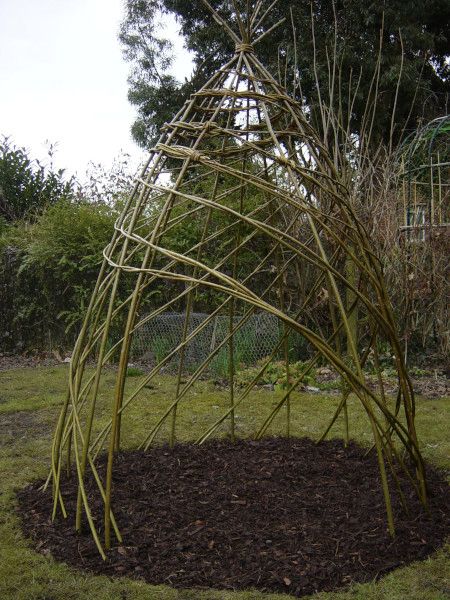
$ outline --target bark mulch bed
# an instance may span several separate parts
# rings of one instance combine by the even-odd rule
[[[374,452],[365,457],[366,451],[353,442],[345,449],[341,441],[333,440],[317,445],[309,439],[268,438],[261,441],[211,441],[200,447],[183,443],[171,450],[164,446],[146,452],[124,452],[116,458],[114,480],[114,509],[125,542],[112,549],[106,562],[102,561],[85,526],[82,535],[74,533],[75,476],[62,488],[71,518],[50,523],[51,495],[37,490],[42,482],[38,482],[17,493],[24,532],[31,537],[37,549],[71,565],[97,573],[138,577],[152,583],[187,588],[250,589],[288,593],[299,596],[321,590],[332,590],[353,582],[365,582],[412,561],[424,558],[441,546],[450,530],[447,508],[448,485],[435,470],[428,468],[431,515],[424,513],[407,483],[404,487],[411,510],[409,516],[402,511],[397,498],[393,497],[397,534],[393,540],[387,532],[385,510]],[[93,507],[99,508],[93,482],[87,481]]]

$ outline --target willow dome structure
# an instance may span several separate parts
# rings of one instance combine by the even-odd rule
[[[70,364],[69,391],[57,425],[53,444],[51,477],[54,491],[54,513],[66,512],[61,490],[66,454],[75,461],[78,480],[77,530],[85,514],[101,555],[111,546],[112,529],[120,542],[120,523],[115,522],[112,480],[116,452],[120,451],[128,406],[139,403],[152,379],[175,356],[178,366],[176,384],[163,414],[156,415],[140,445],[145,451],[161,431],[167,431],[169,444],[174,445],[177,434],[177,408],[184,399],[183,410],[189,410],[189,392],[221,350],[227,351],[229,406],[220,416],[215,410],[197,442],[201,443],[225,426],[234,440],[236,414],[272,362],[284,360],[289,384],[275,408],[272,403],[253,434],[259,439],[278,413],[286,417],[286,435],[290,435],[290,413],[294,408],[291,395],[316,363],[331,365],[343,379],[343,395],[331,425],[324,426],[326,432],[341,412],[347,420],[347,395],[354,394],[365,409],[377,454],[390,531],[394,533],[387,470],[404,469],[421,500],[425,504],[424,470],[415,432],[413,392],[407,376],[380,267],[364,228],[352,209],[347,190],[319,135],[310,125],[300,105],[288,95],[258,60],[254,46],[268,32],[259,34],[265,14],[260,1],[249,14],[237,14],[235,24],[228,24],[204,2],[236,44],[235,55],[188,101],[170,123],[166,124],[115,226]],[[183,309],[186,322],[178,345],[170,349],[134,388],[125,385],[132,337],[139,328],[163,312]],[[263,312],[275,316],[282,325],[282,334],[250,383],[240,388],[235,383],[237,360],[236,335],[253,314]],[[386,402],[382,386],[375,392],[366,385],[363,369],[369,357],[376,365],[380,339],[395,358],[399,387],[396,405]],[[228,315],[229,332],[193,373],[186,373],[184,362],[185,351],[216,314]],[[110,362],[118,362],[108,424],[102,430],[98,423],[102,409],[98,400],[101,379]],[[84,485],[88,470],[93,473],[104,504],[104,542],[100,538]],[[311,350],[311,358],[299,378],[289,377],[290,340],[301,337]],[[146,298],[163,281],[168,287],[172,299],[149,312],[142,308]],[[192,329],[189,318],[204,293],[212,307],[210,317]],[[97,456],[107,450],[106,472],[96,469]],[[132,283],[132,293],[123,297],[123,282]],[[180,237],[187,228],[190,234],[181,248]],[[87,368],[94,360],[96,369]]]

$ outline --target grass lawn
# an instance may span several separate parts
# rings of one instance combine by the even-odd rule
[[[65,366],[8,370],[0,374],[0,600],[135,600],[262,600],[289,599],[289,595],[267,594],[251,590],[243,592],[175,590],[165,586],[154,586],[127,579],[113,579],[85,574],[35,552],[22,534],[14,510],[14,490],[47,473],[52,432],[65,391],[67,370]],[[318,594],[313,597],[318,600],[400,600],[443,600],[450,597],[448,546],[427,560],[395,571],[375,583],[355,585],[343,592]],[[432,400],[418,398],[417,425],[424,457],[437,466],[448,469],[450,465],[450,438],[448,434],[450,401],[449,397]],[[228,403],[227,393],[214,388],[210,382],[198,382],[179,408],[178,440],[193,440],[209,421],[211,413],[218,412]],[[130,448],[143,438],[143,432],[167,404],[174,382],[169,376],[161,376],[147,389],[140,402],[131,406],[124,419],[123,439]],[[293,435],[317,437],[331,417],[338,401],[338,396],[293,394],[291,414]],[[237,412],[237,434],[243,437],[253,432],[279,397],[278,393],[263,390],[252,393]],[[372,440],[369,427],[358,403],[350,398],[351,436],[365,446]],[[110,398],[114,375],[111,371],[103,379],[100,398],[105,407]],[[272,435],[284,432],[283,413],[279,413],[267,434]],[[343,431],[342,422],[338,421],[330,435],[340,437]],[[139,377],[132,377],[128,384],[134,386],[139,382]],[[226,429],[221,429],[217,435],[226,435]]]

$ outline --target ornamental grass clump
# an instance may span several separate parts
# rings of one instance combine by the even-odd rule
[[[387,471],[396,483],[399,469],[404,471],[422,504],[426,504],[425,475],[414,424],[414,395],[405,367],[381,267],[365,228],[354,212],[348,186],[317,131],[311,126],[302,109],[260,63],[256,54],[257,43],[271,31],[260,33],[265,15],[261,1],[245,15],[236,11],[234,23],[227,23],[203,0],[235,44],[235,55],[199,90],[164,128],[116,223],[72,358],[67,395],[53,440],[51,478],[54,495],[53,517],[66,509],[61,489],[66,460],[75,463],[78,485],[75,527],[80,530],[85,515],[99,551],[104,558],[114,536],[121,542],[120,525],[114,518],[113,474],[116,455],[122,447],[122,432],[129,405],[141,401],[150,382],[170,360],[177,359],[176,383],[165,409],[141,440],[140,448],[145,451],[167,431],[172,448],[177,440],[177,412],[182,401],[185,411],[194,385],[224,351],[227,355],[229,405],[219,416],[216,410],[197,441],[200,445],[225,426],[232,441],[236,438],[236,418],[239,408],[273,363],[284,361],[287,385],[275,407],[273,403],[254,431],[255,439],[262,438],[277,415],[284,415],[286,436],[291,435],[292,392],[320,364],[328,364],[342,377],[342,397],[333,419],[325,428],[324,436],[342,413],[349,438],[348,396],[353,393],[365,410],[373,437],[390,533],[395,533]],[[126,381],[133,333],[162,313],[183,310],[186,321],[178,344],[158,356],[157,363],[138,381]],[[279,319],[280,335],[272,350],[245,386],[237,386],[236,374],[239,360],[236,338],[251,316],[262,311]],[[399,388],[394,407],[386,401],[381,376],[377,391],[367,386],[363,370],[369,357],[377,363],[378,344],[382,342],[394,356]],[[186,373],[184,358],[197,336],[219,314],[229,318],[228,335],[211,346],[209,353],[194,372]],[[118,357],[115,390],[111,402],[109,423],[102,429],[96,427],[99,412],[98,393],[101,378],[113,357]],[[298,372],[289,373],[291,342],[301,337],[313,351],[307,364]],[[92,514],[85,486],[88,471],[93,474],[104,507],[102,528]],[[146,296],[163,281],[171,288],[171,299],[148,313],[140,311]],[[214,309],[198,326],[190,327],[190,317],[205,289],[214,300]],[[195,235],[181,253],[175,239],[190,224]],[[132,292],[123,298],[119,293],[123,281],[132,282]],[[106,450],[105,470],[99,468],[98,456]],[[254,252],[254,261],[239,259]],[[85,368],[95,360],[95,371]]]

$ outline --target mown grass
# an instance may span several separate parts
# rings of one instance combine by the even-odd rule
[[[52,558],[35,552],[22,534],[15,511],[14,490],[47,473],[51,437],[59,406],[63,402],[68,366],[10,370],[0,374],[0,598],[6,600],[121,600],[125,599],[168,600],[288,600],[289,595],[267,594],[252,590],[242,592],[175,590],[165,586],[152,586],[136,581],[93,576],[55,562]],[[425,561],[400,569],[373,583],[353,586],[339,593],[317,594],[314,598],[326,600],[442,600],[450,595],[448,546]],[[417,424],[424,455],[429,461],[442,468],[450,468],[450,439],[448,435],[450,398],[428,400],[418,398]],[[228,404],[227,393],[217,389],[209,382],[198,382],[180,407],[177,432],[179,440],[191,440],[200,434],[211,421],[211,415],[219,415]],[[161,375],[143,393],[139,401],[131,406],[124,419],[123,438],[131,448],[142,440],[144,433],[167,406],[174,388],[173,378]],[[338,401],[338,396],[292,394],[292,431],[294,435],[317,437],[331,416]],[[279,393],[261,390],[253,393],[237,410],[237,434],[243,437],[252,434],[279,397]],[[351,419],[351,436],[366,446],[371,438],[367,422],[357,400],[351,399],[349,408]],[[103,377],[99,406],[103,414],[98,420],[98,427],[105,423],[114,377],[112,370]],[[282,410],[269,429],[268,434],[283,434],[285,425]],[[331,435],[339,437],[343,434],[343,423],[339,419]],[[141,378],[138,374],[130,380],[129,386],[138,385]],[[216,435],[227,435],[225,426],[218,431]]]

